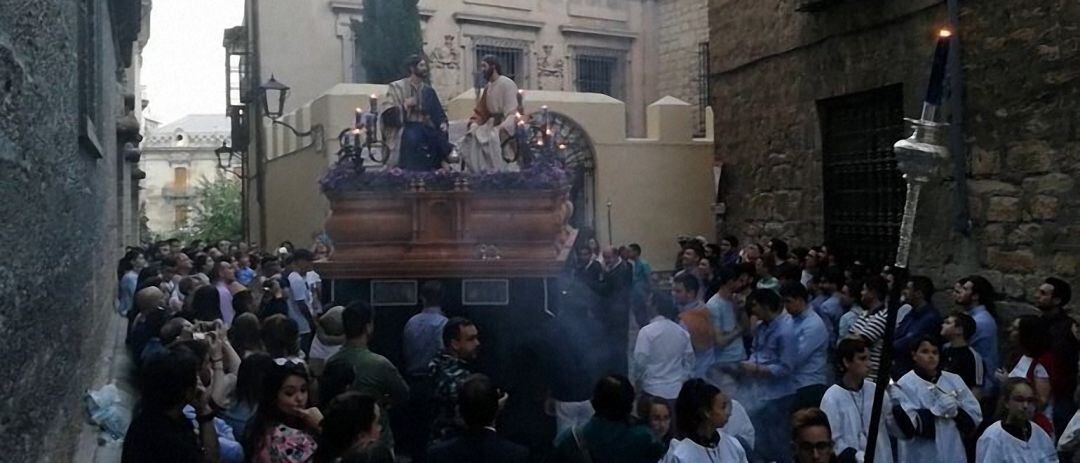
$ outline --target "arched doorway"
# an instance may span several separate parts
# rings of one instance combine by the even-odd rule
[[[556,157],[568,172],[571,179],[571,196],[574,207],[574,213],[570,220],[571,225],[580,230],[584,229],[595,230],[595,150],[592,142],[586,131],[575,121],[563,113],[547,110],[548,125],[552,132],[552,139],[556,142]],[[533,127],[529,132],[532,137],[529,141],[530,146],[535,146],[542,133],[541,125],[545,114],[538,111],[530,114],[528,119]]]

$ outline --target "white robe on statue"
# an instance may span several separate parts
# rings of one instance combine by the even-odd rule
[[[715,447],[708,448],[701,445],[688,438],[680,440],[676,439],[672,440],[665,456],[661,459],[659,463],[706,463],[710,462],[725,463],[735,463],[748,461],[746,452],[735,438],[720,431],[716,431],[720,437],[719,441]]]
[[[1053,442],[1049,435],[1038,425],[1033,422],[1030,423],[1031,434],[1026,442],[1021,440],[1004,430],[999,421],[987,428],[977,442],[975,463],[1057,463],[1059,459]]]
[[[854,448],[856,452],[856,461],[863,462],[868,439],[875,389],[875,384],[865,379],[863,386],[859,391],[851,391],[839,385],[833,385],[826,392],[821,400],[820,409],[827,415],[832,431],[836,454],[840,455],[846,448]],[[875,462],[884,463],[892,463],[892,448],[889,437],[890,434],[897,434],[891,411],[886,408],[880,418],[875,450]],[[887,392],[883,404],[891,404],[890,398]]]
[[[518,105],[517,100],[518,88],[514,81],[504,75],[486,85],[482,99],[489,114],[501,114],[504,119],[496,126],[494,115],[482,124],[474,124],[457,143],[467,171],[473,172],[488,171],[517,171],[517,165],[507,163],[503,157],[503,148],[500,132],[512,136],[516,129]],[[506,145],[506,150],[513,150],[512,141]]]
[[[966,412],[973,419],[976,428],[982,420],[980,405],[959,375],[943,371],[936,384],[923,379],[912,371],[904,375],[889,392],[896,398],[911,421],[919,427],[917,410],[928,409],[934,416],[935,439],[917,437],[898,440],[898,462],[903,463],[957,462],[966,461],[966,454],[962,439],[954,418],[956,413],[952,408]]]

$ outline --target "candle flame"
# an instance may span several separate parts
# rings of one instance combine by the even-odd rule
[[[560,150],[563,150],[567,148],[568,147],[564,144],[561,144],[558,146]]]
[[[543,146],[544,144],[542,140],[541,141],[537,141],[537,146]]]
[[[364,111],[360,108],[356,108],[356,113],[361,113]]]
[[[520,94],[524,94],[525,91],[523,89],[519,89],[518,92]]]
[[[360,133],[360,129],[353,129],[351,132],[353,136],[361,134]]]
[[[548,106],[546,105],[544,105],[540,108],[543,110],[547,110],[548,108]]]
[[[371,93],[370,98],[375,99],[377,99],[377,95],[376,94],[372,94]]]
[[[952,32],[948,29],[941,29],[939,32],[939,37],[943,38],[947,38],[952,36]]]

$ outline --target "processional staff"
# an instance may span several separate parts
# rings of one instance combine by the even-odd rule
[[[926,94],[924,99],[921,117],[917,120],[906,118],[914,132],[909,138],[896,142],[893,149],[897,161],[907,185],[907,191],[899,236],[895,267],[907,268],[921,188],[938,174],[939,165],[949,156],[949,150],[943,145],[942,136],[947,124],[934,121],[942,101],[945,67],[953,34],[946,28],[939,32]],[[887,310],[885,331],[883,335],[883,347],[879,365],[864,463],[873,463],[886,388],[889,383],[892,358],[892,345],[895,335],[895,324],[899,307],[889,306]]]

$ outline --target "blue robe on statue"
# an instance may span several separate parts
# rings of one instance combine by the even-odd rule
[[[399,165],[402,169],[416,171],[429,171],[439,169],[451,150],[448,134],[441,129],[448,119],[435,90],[431,86],[424,85],[421,91],[419,109],[423,114],[422,120],[415,120],[411,117],[404,122],[401,138],[401,153]]]

